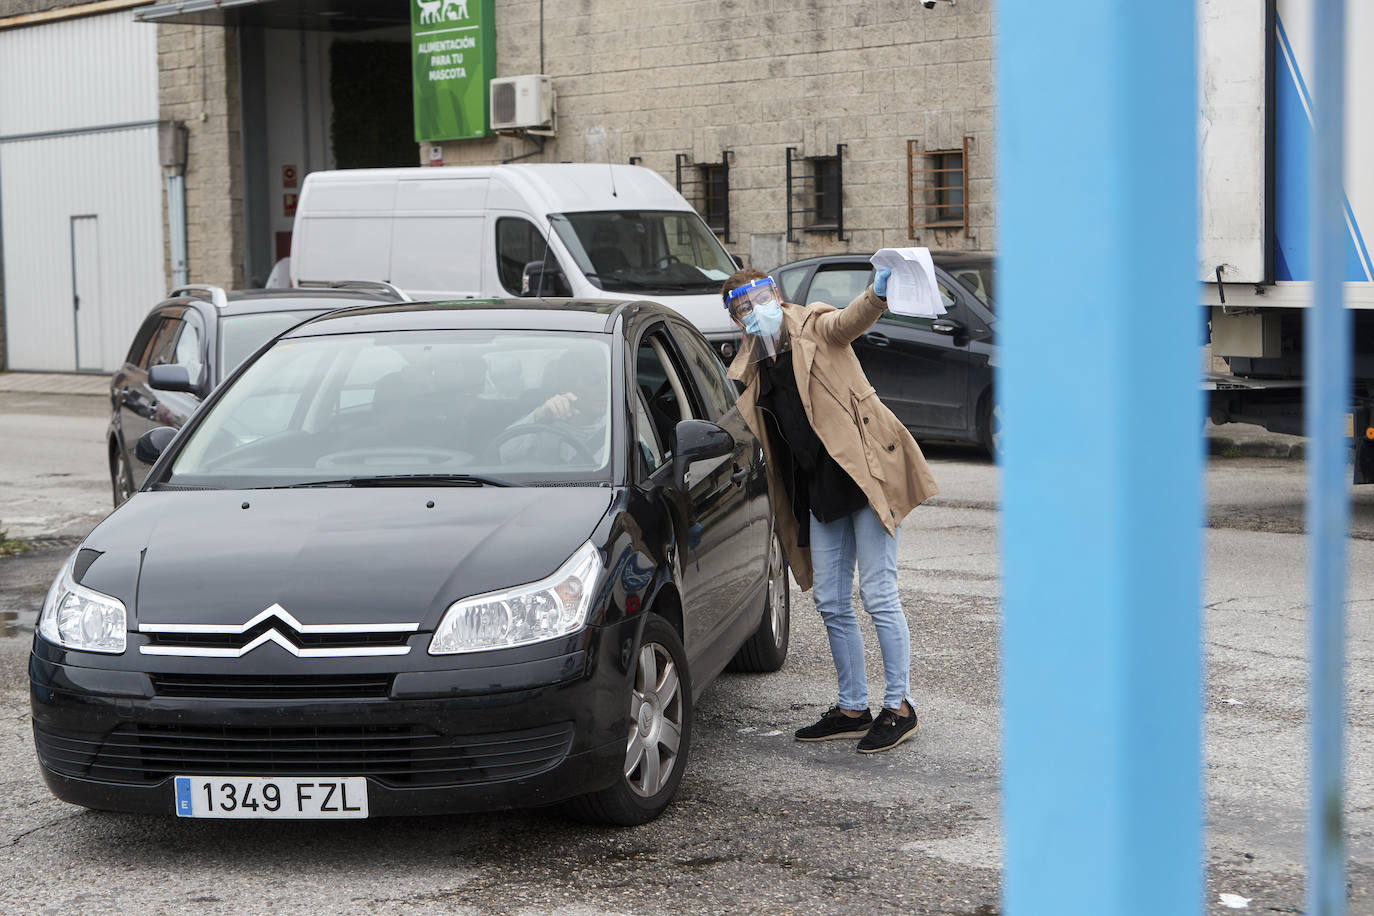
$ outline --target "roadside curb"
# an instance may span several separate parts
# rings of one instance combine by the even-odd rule
[[[109,396],[111,375],[106,374],[80,373],[39,373],[0,371],[0,393],[94,396]]]
[[[1214,436],[1207,439],[1209,456],[1229,458],[1266,458],[1301,459],[1305,458],[1306,444],[1303,440],[1291,443],[1287,442],[1247,439],[1233,439],[1228,437]]]

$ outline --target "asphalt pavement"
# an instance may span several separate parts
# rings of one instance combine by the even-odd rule
[[[824,633],[808,594],[792,589],[792,649],[785,669],[773,675],[724,675],[705,692],[697,707],[694,745],[679,798],[657,822],[628,830],[590,829],[547,810],[343,823],[194,821],[84,811],[53,800],[38,776],[27,712],[26,660],[36,613],[53,574],[75,540],[109,510],[103,443],[108,403],[98,396],[6,391],[0,374],[0,527],[15,527],[35,549],[0,559],[0,894],[0,913],[434,913],[597,916],[660,913],[840,914],[889,913],[995,916],[1000,909],[998,477],[996,467],[971,448],[926,446],[943,493],[909,517],[899,547],[899,587],[913,630],[913,689],[922,723],[919,738],[889,753],[864,758],[844,742],[798,745],[790,735],[833,701],[834,679]],[[1220,452],[1209,462],[1204,633],[1207,686],[1203,697],[1206,913],[1231,913],[1219,895],[1237,894],[1254,913],[1301,913],[1304,903],[1306,611],[1303,462],[1291,457],[1228,457]],[[1352,488],[1348,659],[1347,824],[1351,916],[1374,914],[1374,487]],[[870,685],[881,684],[876,641],[866,623]]]

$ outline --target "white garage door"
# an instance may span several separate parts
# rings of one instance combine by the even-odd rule
[[[0,31],[0,256],[3,267],[7,367],[15,370],[110,371],[117,368],[143,315],[164,293],[161,185],[156,122],[158,115],[156,27],[136,22],[128,10],[113,14]]]

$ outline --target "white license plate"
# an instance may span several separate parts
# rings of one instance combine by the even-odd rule
[[[259,778],[192,776],[178,776],[174,778],[177,815],[181,817],[247,819],[306,819],[365,818],[369,815],[366,779],[361,777],[332,778]]]

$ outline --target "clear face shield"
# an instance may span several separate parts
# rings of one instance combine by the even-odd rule
[[[730,292],[725,305],[732,318],[742,324],[751,341],[747,348],[748,358],[752,361],[775,357],[789,347],[789,342],[783,328],[782,300],[776,285],[770,277],[752,281]]]

